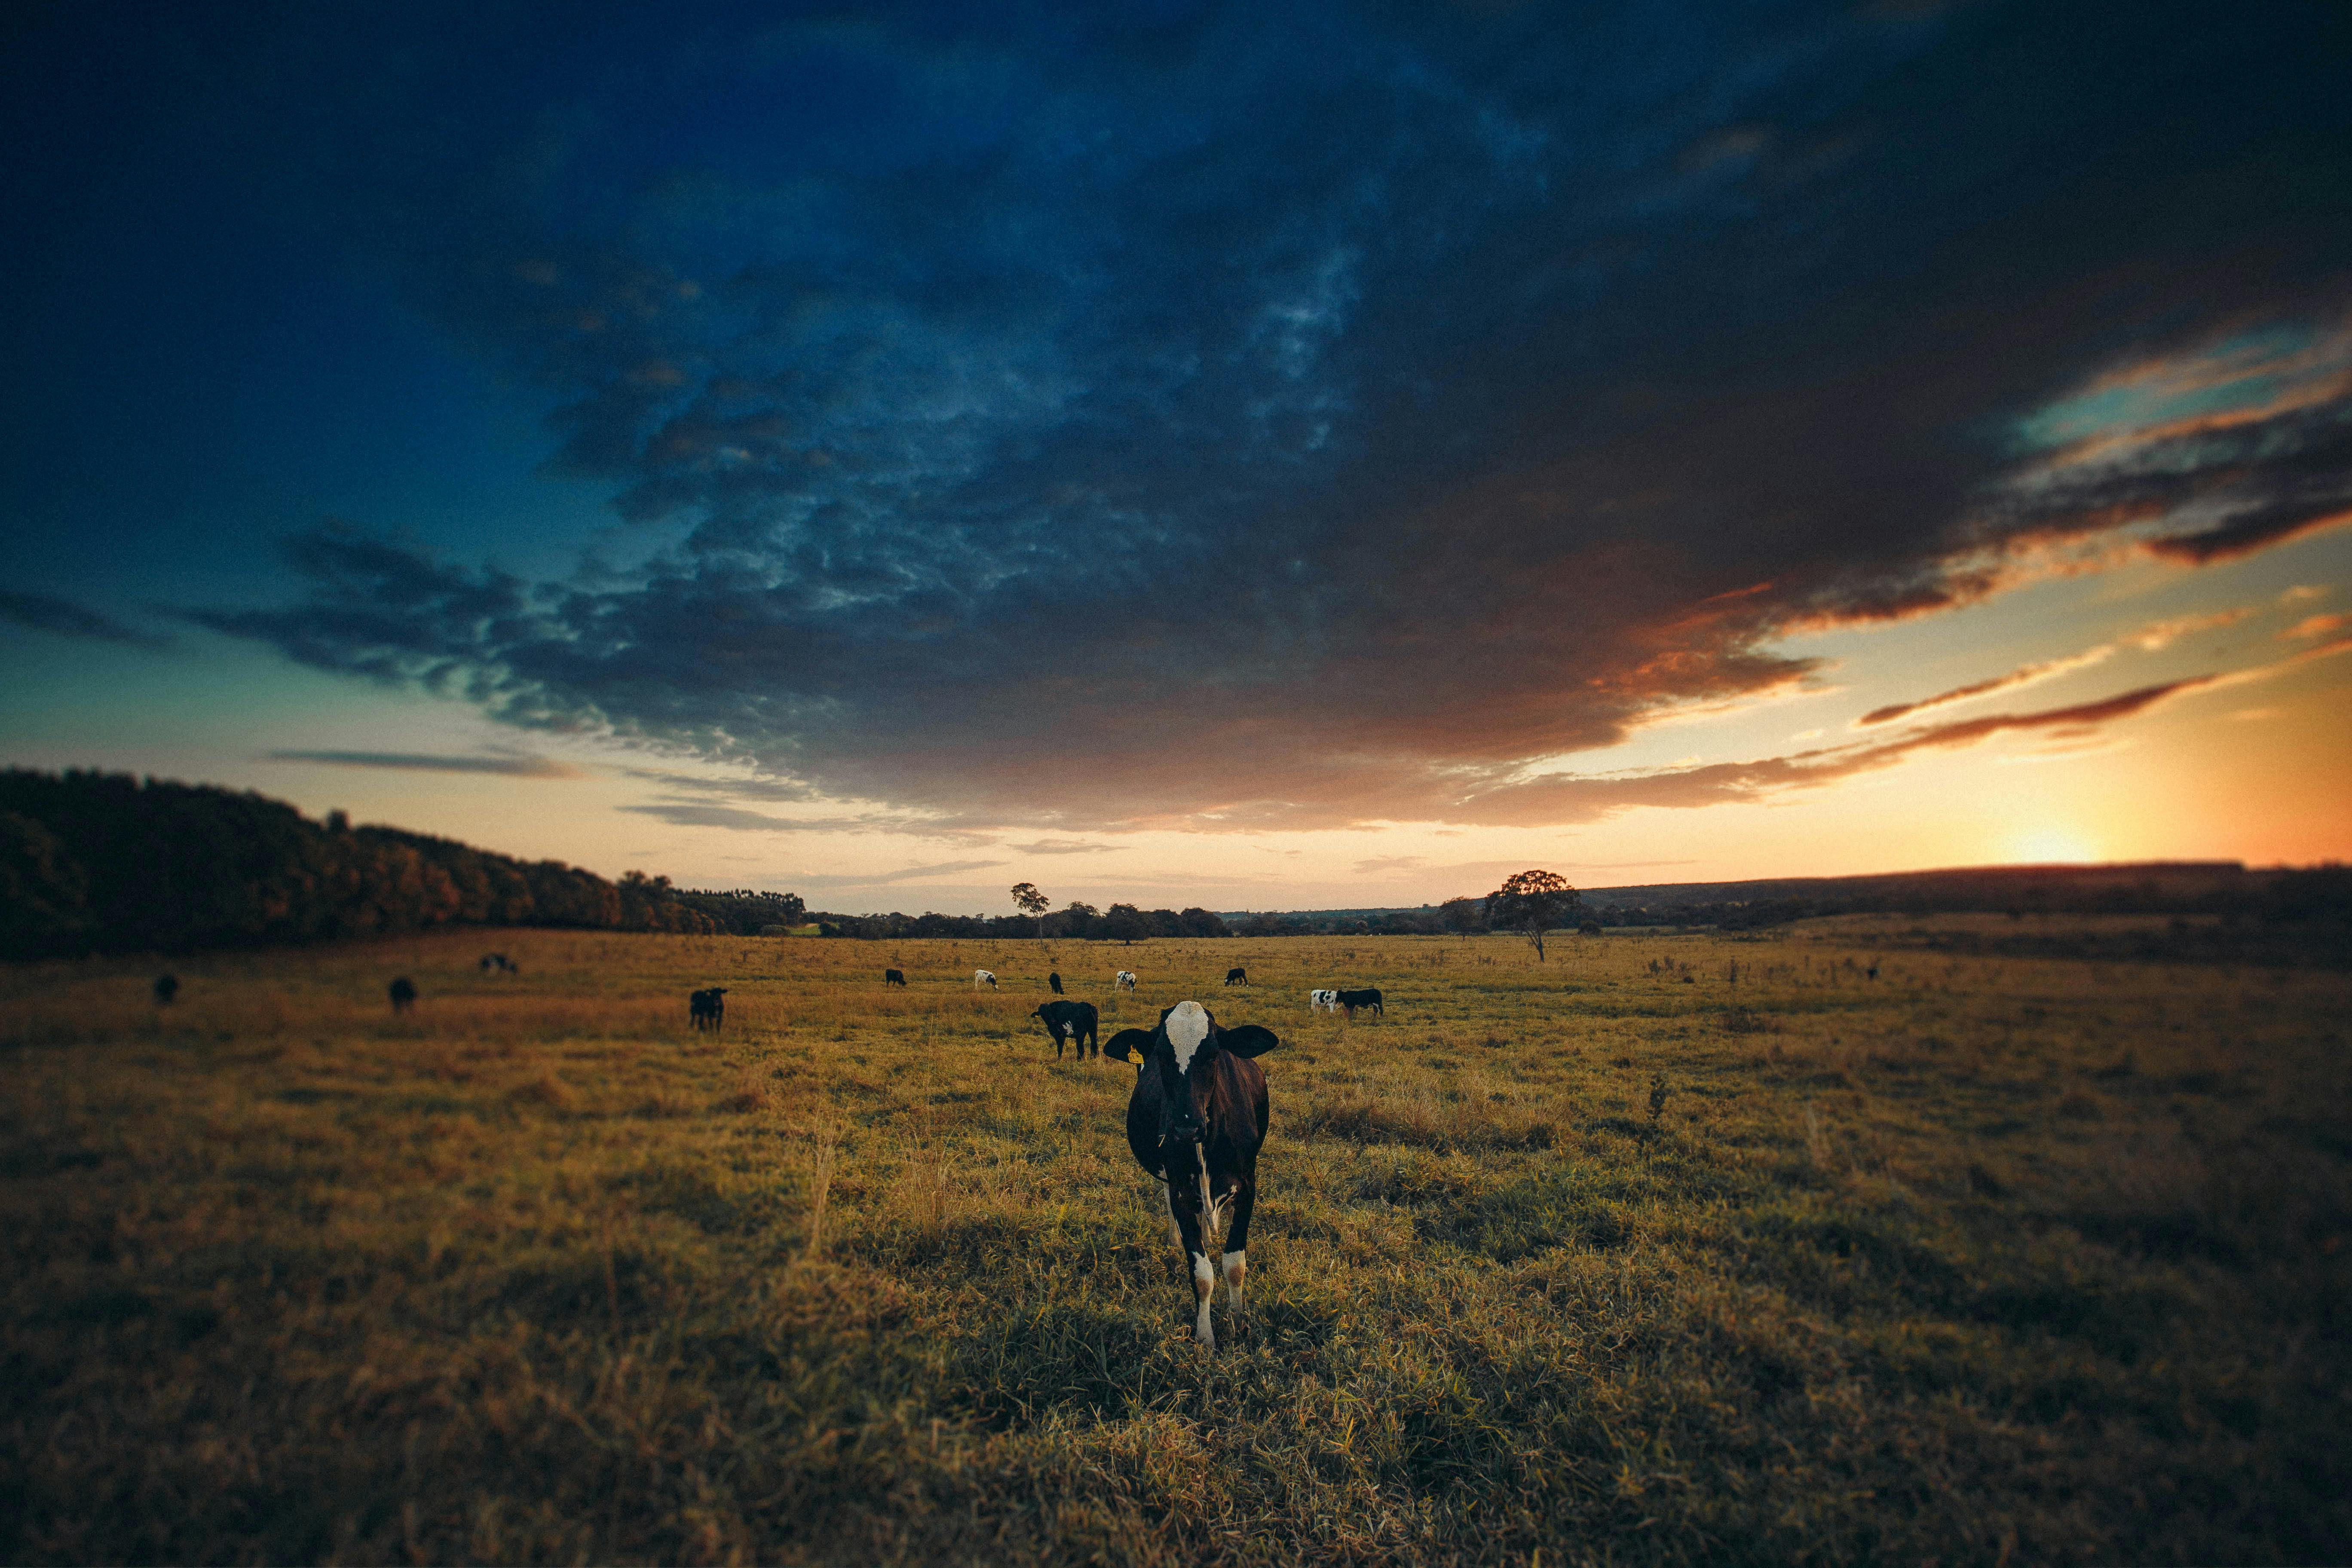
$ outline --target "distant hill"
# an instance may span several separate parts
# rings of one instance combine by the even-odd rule
[[[2158,861],[2092,865],[1999,866],[1827,878],[1786,878],[1581,889],[1586,914],[1604,925],[1668,924],[1752,926],[1822,914],[1880,912],[2259,914],[2297,918],[2292,911],[2339,903],[2347,874],[2337,868],[2251,870],[2237,861]],[[1391,931],[1442,929],[1442,906],[1424,905],[1221,913],[1235,930]]]

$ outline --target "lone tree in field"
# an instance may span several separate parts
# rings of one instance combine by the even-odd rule
[[[1043,918],[1050,907],[1050,900],[1039,891],[1033,883],[1024,881],[1010,889],[1012,899],[1019,910],[1035,920],[1039,937],[1043,940]]]
[[[1544,931],[1564,924],[1580,906],[1580,895],[1561,876],[1549,870],[1532,869],[1513,875],[1486,899],[1486,917],[1490,929],[1524,933],[1538,953],[1539,963],[1545,960]]]

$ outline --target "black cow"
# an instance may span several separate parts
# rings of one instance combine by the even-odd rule
[[[905,987],[907,984],[903,972],[895,968],[886,968],[884,981],[886,987],[893,986]]]
[[[1234,1314],[1242,1313],[1248,1233],[1255,1205],[1256,1160],[1269,1124],[1269,1103],[1264,1075],[1253,1058],[1280,1044],[1274,1033],[1254,1025],[1222,1030],[1205,1007],[1189,999],[1162,1014],[1158,1027],[1148,1037],[1127,1116],[1127,1135],[1134,1158],[1165,1184],[1171,1238],[1182,1247],[1191,1261],[1197,1310],[1195,1342],[1213,1351],[1211,1304],[1216,1271],[1210,1251],[1217,1221],[1231,1207],[1221,1261]],[[1114,1054],[1126,1055],[1126,1037],[1138,1030],[1114,1037]]]
[[[1098,1059],[1102,1053],[1098,1034],[1097,1010],[1093,1005],[1082,1002],[1056,1001],[1040,1005],[1030,1016],[1044,1021],[1056,1046],[1056,1060],[1061,1059],[1066,1043],[1075,1046],[1078,1061],[1085,1061],[1089,1046]]]
[[[410,1010],[417,997],[417,990],[409,978],[403,976],[394,979],[389,984],[388,992],[392,1010],[396,1015]]]
[[[1248,983],[1244,968],[1235,967],[1229,969],[1223,983],[1227,987],[1238,984],[1246,985]]]
[[[723,1023],[725,988],[713,987],[691,992],[689,998],[689,1026],[698,1030],[707,1029],[715,1032],[721,1029]]]
[[[1338,1003],[1351,1020],[1358,1007],[1369,1008],[1374,1015],[1385,1016],[1381,991],[1375,987],[1354,990],[1342,989],[1338,992]]]
[[[1063,983],[1057,972],[1049,972],[1048,984],[1053,994],[1058,996],[1065,994]]]
[[[172,1005],[175,999],[180,984],[176,975],[167,973],[153,981],[152,993],[154,1003],[159,1006]]]

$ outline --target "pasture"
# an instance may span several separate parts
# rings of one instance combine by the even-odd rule
[[[1548,964],[1508,938],[874,943],[505,931],[177,962],[179,1001],[150,1002],[157,964],[103,961],[0,969],[0,1557],[11,1562],[412,1561],[1790,1563],[2326,1562],[2352,1558],[2350,976],[2311,970],[1944,955],[1901,949],[1886,922],[1848,919],[1750,940],[1659,933],[1557,938]],[[1213,1359],[1190,1343],[1191,1286],[1121,1132],[1130,1068],[1055,1059],[1034,1008],[1049,966],[1116,1031],[1187,996],[1279,1034],[1245,1327],[1219,1313]],[[1387,1017],[1309,1016],[1307,990],[1378,984]],[[723,1033],[688,1032],[688,992],[728,986]],[[405,973],[421,999],[395,1019],[383,988]],[[512,954],[520,974],[480,974],[486,947]]]

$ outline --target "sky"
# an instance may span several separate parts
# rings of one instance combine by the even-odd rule
[[[560,5],[402,4],[13,6],[0,25],[1,196],[0,765],[99,767],[230,785],[530,857],[804,895],[815,908],[1007,913],[1015,880],[1068,900],[1229,910],[1409,905],[1482,893],[1530,865],[1590,887],[2020,862],[2200,858],[2307,865],[2352,848],[2352,14],[2340,5]]]

